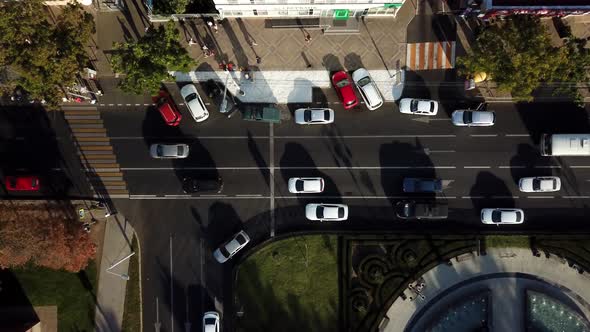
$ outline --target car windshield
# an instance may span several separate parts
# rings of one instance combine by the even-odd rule
[[[178,154],[179,156],[183,155],[184,151],[184,146],[180,145],[178,147]]]
[[[522,217],[521,213],[517,213],[519,212],[515,213],[516,217],[516,222],[520,222]]]
[[[410,106],[411,112],[416,112],[418,108],[419,101],[417,100],[412,100]]]
[[[404,208],[403,211],[405,216],[410,216],[414,215],[414,205],[412,204],[404,204]]]
[[[465,123],[471,123],[472,121],[472,112],[465,111],[463,117],[464,124]]]
[[[220,250],[221,254],[225,257],[229,257],[230,255],[230,254],[227,250],[225,246],[221,247]]]
[[[156,151],[157,151],[157,155],[162,156],[163,154],[163,147],[160,145],[158,145]]]
[[[310,122],[312,117],[312,113],[311,110],[305,110],[304,113],[304,121],[306,122]]]
[[[369,77],[367,76],[368,77],[364,77],[358,81],[358,85],[361,86],[361,87],[366,85],[370,83],[371,81]]]
[[[303,191],[304,189],[304,181],[300,180],[297,180],[295,183],[295,187],[297,191]]]
[[[324,120],[329,121],[330,119],[330,112],[326,110],[325,112],[324,110]]]
[[[317,208],[317,217],[319,218],[323,218],[324,216],[324,207],[321,207],[321,206]]]
[[[533,191],[534,190],[540,190],[541,188],[541,180],[539,179],[534,179],[532,182]]]
[[[245,243],[246,241],[246,240],[243,235],[239,234],[236,238],[236,241],[241,245]]]
[[[197,98],[197,94],[196,93],[192,93],[188,95],[187,95],[185,99],[185,100],[187,103]]]
[[[498,223],[501,222],[501,218],[502,212],[500,211],[493,211],[492,214],[492,222]]]
[[[216,319],[212,318],[205,318],[204,323],[205,321],[205,325],[214,325],[216,321]]]
[[[336,83],[337,87],[341,88],[345,87],[349,85],[349,81],[346,79],[344,79]]]
[[[35,178],[34,177],[31,181],[31,186],[35,187],[36,185],[37,187],[37,179]]]
[[[431,102],[430,103],[430,113],[434,113],[435,103]]]
[[[341,207],[339,208],[338,209],[338,218],[342,218],[344,217],[344,213],[345,209]]]

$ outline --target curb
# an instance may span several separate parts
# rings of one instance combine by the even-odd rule
[[[138,332],[143,332],[143,303],[142,292],[143,294],[142,287],[142,257],[141,244],[138,236],[137,233],[133,227],[133,233],[135,238],[137,242],[138,250],[137,257],[138,261],[139,281],[139,289],[140,311],[140,331]]]

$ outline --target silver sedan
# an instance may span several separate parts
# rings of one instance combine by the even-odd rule
[[[295,122],[298,124],[329,124],[334,122],[334,111],[329,108],[305,108],[303,109],[297,109],[295,112]]]
[[[150,147],[150,154],[152,158],[161,159],[180,159],[188,157],[189,153],[189,146],[186,144],[152,144]]]

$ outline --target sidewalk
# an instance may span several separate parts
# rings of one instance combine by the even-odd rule
[[[131,248],[134,231],[123,215],[119,213],[107,218],[103,244],[98,283],[97,300],[95,316],[95,327],[97,332],[119,332],[121,329],[124,311],[127,281],[120,276],[128,273],[129,259],[122,260],[132,253]],[[116,264],[109,272],[105,270]],[[140,255],[138,251],[135,255]]]

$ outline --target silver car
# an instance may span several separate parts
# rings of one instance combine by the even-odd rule
[[[519,179],[519,190],[522,192],[552,192],[559,191],[561,187],[561,182],[559,177],[553,176],[547,176],[545,177],[527,177]]]
[[[219,332],[220,330],[220,314],[214,311],[208,311],[210,312],[205,312],[203,316],[203,332]]]
[[[152,144],[150,147],[150,154],[152,158],[161,159],[180,159],[188,157],[189,153],[189,146],[186,144]]]
[[[370,76],[368,71],[364,68],[360,68],[352,73],[352,79],[357,87],[366,105],[369,110],[375,110],[383,105],[383,99],[376,84]]]
[[[438,102],[433,100],[420,99],[410,98],[404,98],[400,100],[399,108],[400,112],[406,114],[420,115],[433,116],[437,114],[439,106]]]
[[[244,247],[250,242],[250,238],[244,231],[240,231],[232,237],[232,239],[225,243],[214,251],[213,256],[219,263],[223,263],[230,259],[234,255]]]
[[[495,112],[491,111],[460,110],[457,110],[452,113],[452,121],[455,126],[493,126],[495,122],[496,117]]]
[[[524,214],[523,210],[519,209],[511,208],[485,208],[481,210],[481,219],[482,223],[487,224],[492,224],[496,225],[505,224],[522,224],[524,221]]]
[[[194,84],[189,84],[181,87],[180,93],[189,110],[189,111],[196,122],[201,122],[207,120],[209,116],[209,113],[198,92]]]
[[[347,220],[348,216],[348,206],[343,204],[335,204],[313,203],[311,204],[307,204],[305,210],[306,218],[313,221],[342,221]]]
[[[327,108],[306,108],[304,109],[297,109],[295,112],[295,122],[298,124],[329,124],[334,122],[334,110]]]
[[[288,182],[288,188],[290,193],[319,193],[323,192],[324,188],[324,180],[320,177],[306,178],[302,178],[297,177],[293,178],[290,178]]]

